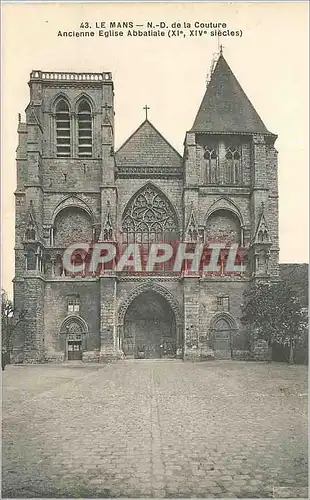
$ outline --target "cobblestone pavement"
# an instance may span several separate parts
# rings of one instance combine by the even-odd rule
[[[3,374],[3,483],[2,498],[13,497],[171,497],[307,497],[307,372],[305,366],[226,361],[187,363],[180,361],[138,361],[131,360],[108,365],[74,365],[8,366]]]

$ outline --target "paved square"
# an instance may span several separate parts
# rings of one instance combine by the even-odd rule
[[[136,360],[107,365],[68,365],[8,366],[3,374],[3,476],[2,497],[234,497],[307,497],[307,370],[305,366],[226,361],[216,361],[205,363],[184,363],[180,361],[140,361]]]

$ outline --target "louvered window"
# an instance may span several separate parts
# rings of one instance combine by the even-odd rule
[[[78,153],[79,157],[92,157],[92,118],[90,105],[84,100],[80,102],[78,109]]]
[[[56,106],[56,145],[57,157],[70,157],[71,144],[70,121],[70,116],[68,104],[64,100],[60,100]]]

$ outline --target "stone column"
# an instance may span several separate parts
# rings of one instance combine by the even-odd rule
[[[50,246],[53,246],[54,244],[54,228],[55,227],[51,226],[50,231]]]
[[[240,238],[241,239],[240,244],[242,248],[244,245],[244,228],[242,225],[241,229],[241,233]]]
[[[71,128],[70,126],[71,134],[70,132],[71,146],[71,153],[70,153],[72,157],[78,157],[78,121],[76,118],[76,114],[75,112],[71,112],[70,117],[70,122]]]
[[[199,288],[199,277],[190,277],[188,276],[183,278],[184,286],[184,359],[195,361],[199,360]]]
[[[40,271],[39,264],[39,250],[38,248],[35,254],[36,256],[36,271]]]
[[[121,357],[119,348],[118,346],[116,320],[116,275],[100,276],[100,361],[110,361],[118,359]]]
[[[218,165],[219,179],[218,177],[219,184],[223,184],[225,183],[226,175],[226,149],[224,141],[220,141],[218,147]]]
[[[51,261],[51,276],[54,277],[55,277],[55,258],[52,258]]]
[[[57,150],[56,145],[56,132],[55,134],[56,128],[56,113],[51,113],[50,116],[50,153],[52,157],[55,157],[56,155]]]

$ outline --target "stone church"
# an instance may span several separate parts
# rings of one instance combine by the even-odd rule
[[[15,359],[30,362],[104,361],[125,358],[152,358],[175,357],[191,360],[226,358],[246,359],[252,348],[240,320],[244,294],[251,281],[259,279],[278,279],[278,203],[276,135],[268,131],[221,53],[214,66],[197,114],[185,135],[183,157],[178,153],[147,118],[119,149],[115,151],[114,87],[111,73],[76,73],[32,71],[30,75],[30,101],[25,111],[27,119],[18,123],[15,263],[14,296],[15,306],[27,313],[16,338]],[[204,242],[224,241],[238,244],[243,265],[240,272],[225,273],[227,252],[220,250],[217,271],[210,273],[173,272],[166,265],[157,273],[122,271],[103,269],[97,274],[67,272],[63,264],[63,253],[71,242],[136,242],[149,245],[156,241]],[[80,264],[86,263],[86,257],[81,253],[74,256]]]

